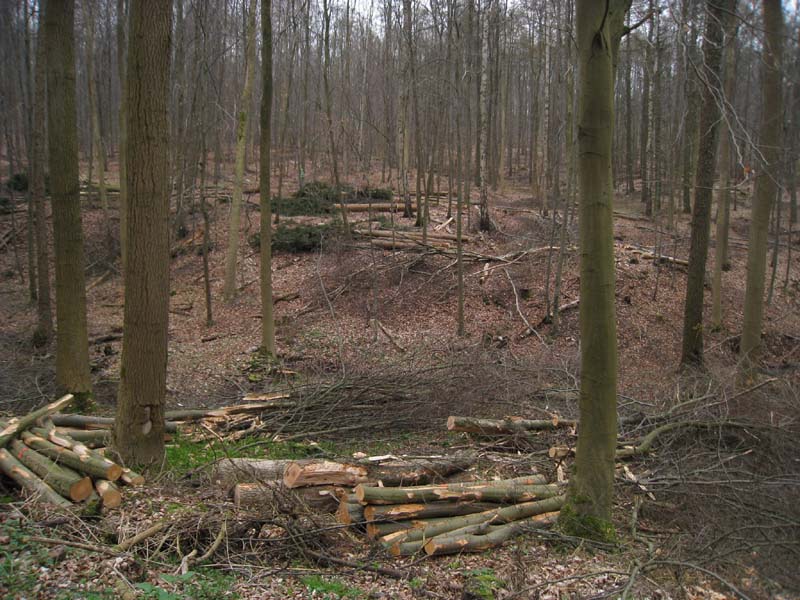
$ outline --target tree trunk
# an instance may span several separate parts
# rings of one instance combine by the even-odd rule
[[[681,365],[696,364],[703,364],[703,310],[704,288],[709,237],[711,204],[713,195],[714,171],[716,163],[717,135],[720,113],[716,91],[709,86],[720,79],[723,32],[723,20],[732,9],[732,0],[708,0],[707,7],[706,29],[703,47],[706,82],[702,91],[702,106],[700,118],[700,138],[696,176],[695,197],[693,211],[686,296],[684,313],[683,343]]]
[[[88,88],[87,93],[89,102],[91,139],[96,161],[98,184],[101,206],[103,211],[106,258],[111,263],[113,256],[111,225],[105,176],[106,163],[100,123],[100,115],[95,76],[94,56],[95,52],[94,34],[95,24],[93,0],[83,0],[82,4],[85,21],[84,25],[86,33],[86,64]],[[93,185],[90,176],[88,185],[90,192]]]
[[[480,151],[477,182],[480,190],[479,217],[479,230],[484,231],[490,231],[494,228],[489,211],[488,190],[488,158],[489,148],[488,131],[489,123],[488,106],[489,84],[489,17],[492,5],[492,0],[487,0],[481,14],[481,57],[479,107],[479,123]]]
[[[118,120],[119,134],[119,149],[118,153],[119,173],[119,225],[120,247],[123,280],[125,276],[127,252],[127,205],[128,201],[127,186],[127,148],[128,144],[127,125],[127,46],[126,31],[127,13],[126,0],[117,0],[117,22],[116,26],[117,38],[117,62],[120,85],[120,96]]]
[[[749,369],[760,348],[764,301],[765,275],[769,220],[773,203],[779,192],[781,144],[783,111],[782,86],[782,56],[783,14],[780,0],[763,0],[763,18],[766,35],[762,69],[762,114],[760,138],[760,145],[764,163],[760,168],[756,182],[750,229],[743,327],[739,353],[745,358],[744,367]]]
[[[730,266],[728,259],[728,240],[730,219],[731,157],[731,133],[728,126],[730,119],[726,117],[723,121],[726,125],[721,133],[719,152],[720,174],[720,188],[718,194],[718,203],[715,239],[716,244],[715,253],[714,269],[712,279],[712,327],[718,330],[722,325],[722,308],[721,304],[722,280],[722,272],[728,270]],[[735,92],[735,47],[736,21],[733,15],[736,8],[736,0],[734,0],[731,14],[726,16],[726,24],[725,28],[726,38],[724,56],[724,96],[725,102],[732,103]]]
[[[40,30],[36,48],[35,83],[35,92],[33,101],[32,138],[31,199],[34,206],[35,216],[35,230],[38,286],[37,293],[37,325],[34,335],[34,343],[38,346],[45,346],[53,336],[53,327],[51,301],[49,251],[49,237],[46,219],[45,175],[46,165],[45,119],[46,83],[46,59],[44,30]]]
[[[92,391],[88,352],[83,237],[80,209],[78,162],[78,150],[75,95],[74,27],[74,0],[50,0],[46,8],[45,28],[48,100],[49,165],[55,253],[57,341],[56,358],[56,380],[58,387],[75,395],[77,409],[85,408]]]
[[[238,251],[240,231],[242,195],[245,166],[246,140],[250,110],[250,104],[255,68],[256,24],[256,0],[250,0],[248,9],[245,56],[245,79],[240,100],[237,116],[235,168],[233,193],[230,214],[225,264],[224,299],[229,302],[234,299],[237,289],[236,280]],[[265,192],[269,194],[269,187]]]
[[[166,388],[169,292],[169,134],[168,107],[172,20],[172,2],[148,2],[131,0],[131,31],[128,61],[128,153],[127,188],[132,202],[128,203],[127,238],[129,242],[124,307],[124,331],[121,370],[113,444],[126,465],[148,465],[160,463],[164,454],[164,403]]]
[[[606,537],[610,524],[614,476],[614,456],[617,432],[616,409],[617,353],[616,339],[615,292],[611,158],[612,135],[614,127],[614,82],[619,45],[630,0],[610,0],[605,5],[589,0],[577,0],[577,39],[581,88],[578,119],[578,172],[580,195],[580,313],[581,347],[580,422],[577,454],[569,492],[569,510],[562,511],[565,527],[577,535]]]
[[[262,0],[261,9],[262,39],[262,96],[260,114],[260,128],[261,144],[259,170],[260,186],[260,280],[261,310],[261,350],[268,356],[276,356],[274,315],[273,308],[271,229],[271,138],[272,104],[273,89],[272,30],[271,0]]]

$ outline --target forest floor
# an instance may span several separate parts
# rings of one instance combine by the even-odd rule
[[[574,445],[574,432],[547,433],[521,446],[517,439],[488,442],[444,431],[448,414],[576,418],[579,357],[578,309],[570,308],[561,315],[557,331],[546,318],[558,253],[530,252],[502,261],[469,260],[465,264],[466,336],[456,337],[456,268],[452,254],[375,250],[364,240],[324,239],[321,249],[306,253],[275,253],[273,268],[275,296],[289,298],[275,305],[279,366],[263,364],[256,352],[260,339],[259,252],[246,242],[258,228],[257,194],[246,198],[240,248],[239,297],[229,305],[221,302],[229,204],[213,200],[210,263],[214,324],[206,325],[201,255],[202,219],[198,211],[189,216],[189,237],[173,246],[169,336],[168,407],[234,405],[247,392],[354,380],[366,387],[398,386],[398,411],[412,401],[413,415],[363,413],[360,422],[340,422],[334,411],[318,430],[358,425],[360,429],[274,440],[248,450],[200,435],[179,436],[168,448],[168,464],[141,489],[126,492],[122,506],[95,520],[63,519],[18,505],[10,492],[0,510],[0,585],[18,597],[90,597],[217,598],[571,598],[632,596],[653,598],[800,597],[800,501],[800,448],[786,439],[796,434],[800,376],[800,240],[796,236],[788,272],[786,247],[780,249],[773,298],[764,315],[765,348],[755,390],[742,394],[735,378],[745,285],[749,195],[740,195],[731,225],[731,269],[723,275],[723,328],[705,331],[706,370],[678,371],[686,277],[685,268],[642,258],[641,250],[687,259],[690,217],[676,212],[676,230],[644,217],[639,199],[618,194],[615,208],[616,280],[620,414],[658,414],[687,399],[706,398],[715,418],[750,419],[761,424],[746,444],[723,434],[676,433],[660,443],[653,455],[632,461],[619,472],[614,520],[621,540],[612,551],[548,533],[533,533],[492,552],[447,558],[391,560],[356,534],[314,522],[303,529],[325,556],[367,564],[367,570],[311,561],[301,545],[279,537],[266,550],[233,538],[209,563],[185,576],[175,576],[180,558],[151,544],[135,555],[105,556],[67,546],[45,546],[27,541],[31,535],[104,544],[165,517],[175,518],[185,542],[209,543],[232,506],[223,491],[185,476],[202,464],[222,455],[289,457],[319,454],[348,458],[354,453],[441,454],[469,448],[480,456],[474,471],[486,476],[510,476],[538,471],[554,478],[570,467],[546,456],[552,444]],[[37,352],[30,343],[36,316],[15,268],[15,259],[26,265],[23,211],[16,213],[16,252],[0,251],[0,413],[21,413],[53,396],[53,346]],[[105,217],[97,202],[84,204],[90,351],[98,413],[113,414],[121,346],[123,292],[118,260],[109,264],[103,236]],[[522,181],[511,180],[490,198],[497,230],[487,236],[469,227],[465,252],[494,257],[549,246],[563,215],[544,215]],[[577,228],[569,225],[560,304],[567,307],[579,295]],[[372,226],[413,228],[413,220],[384,214]],[[447,199],[431,207],[432,227],[447,220]],[[282,222],[323,223],[329,216],[280,217]],[[11,228],[10,214],[0,215],[0,234]],[[350,218],[366,227],[367,214],[355,213]],[[710,285],[705,318],[710,322]]]

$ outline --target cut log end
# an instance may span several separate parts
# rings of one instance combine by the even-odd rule
[[[69,497],[74,502],[81,502],[90,496],[94,489],[92,483],[91,479],[87,476],[73,483],[69,488]]]
[[[122,500],[121,494],[113,483],[107,480],[97,480],[95,483],[95,488],[102,501],[103,507],[108,508],[116,508],[121,504]]]

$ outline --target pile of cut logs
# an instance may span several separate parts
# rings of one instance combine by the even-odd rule
[[[66,507],[79,503],[88,510],[95,510],[101,506],[109,508],[119,506],[122,498],[115,482],[121,482],[131,486],[141,485],[144,481],[142,476],[121,466],[89,447],[82,439],[82,434],[92,434],[96,432],[67,429],[55,426],[63,418],[69,419],[72,415],[57,415],[58,411],[67,408],[74,399],[72,395],[67,395],[52,403],[23,417],[0,422],[0,470],[32,497],[44,503]]]
[[[368,538],[378,540],[395,557],[415,554],[423,550],[429,555],[482,551],[500,545],[526,528],[539,528],[551,525],[557,518],[564,500],[561,484],[547,484],[543,476],[533,475],[509,480],[454,483],[425,486],[397,487],[378,487],[359,484],[351,494],[342,494],[337,516],[339,521],[346,524],[361,523],[365,525]]]
[[[394,556],[412,555],[423,550],[431,555],[484,550],[501,544],[526,528],[545,527],[554,522],[563,503],[563,484],[548,484],[543,476],[535,475],[508,480],[429,484],[469,468],[473,461],[472,457],[405,457],[384,456],[367,458],[347,463],[315,459],[295,461],[240,459],[223,459],[214,465],[211,475],[216,484],[232,485],[232,495],[236,506],[243,509],[292,511],[302,504],[318,512],[335,512],[338,521],[347,525],[366,528],[368,538],[379,541]]]

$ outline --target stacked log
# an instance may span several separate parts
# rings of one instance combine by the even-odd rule
[[[534,475],[509,480],[456,483],[424,486],[380,487],[357,485],[353,493],[344,495],[340,500],[337,518],[343,524],[364,524],[368,538],[377,540],[394,556],[412,555],[424,550],[429,555],[479,551],[498,546],[526,528],[545,527],[555,522],[564,500],[562,485],[548,484],[542,476]]]
[[[384,457],[347,462],[317,459],[295,460],[223,459],[211,467],[210,474],[213,482],[227,486],[233,485],[231,492],[234,502],[238,508],[259,509],[269,506],[281,508],[291,504],[307,506],[317,511],[334,512],[349,504],[360,513],[354,516],[354,522],[360,522],[363,510],[352,493],[354,486],[400,485],[433,482],[464,470],[473,464],[474,458],[457,456],[446,458],[435,457],[407,459]]]
[[[67,407],[73,400],[73,395],[67,395],[45,407],[22,417],[0,423],[0,470],[19,485],[30,496],[43,503],[65,507],[78,503],[92,507],[98,504],[108,508],[118,507],[121,502],[121,494],[115,482],[120,481],[129,485],[139,485],[144,482],[142,476],[132,471],[125,469],[69,435],[63,430],[57,430],[51,419],[54,414]]]

